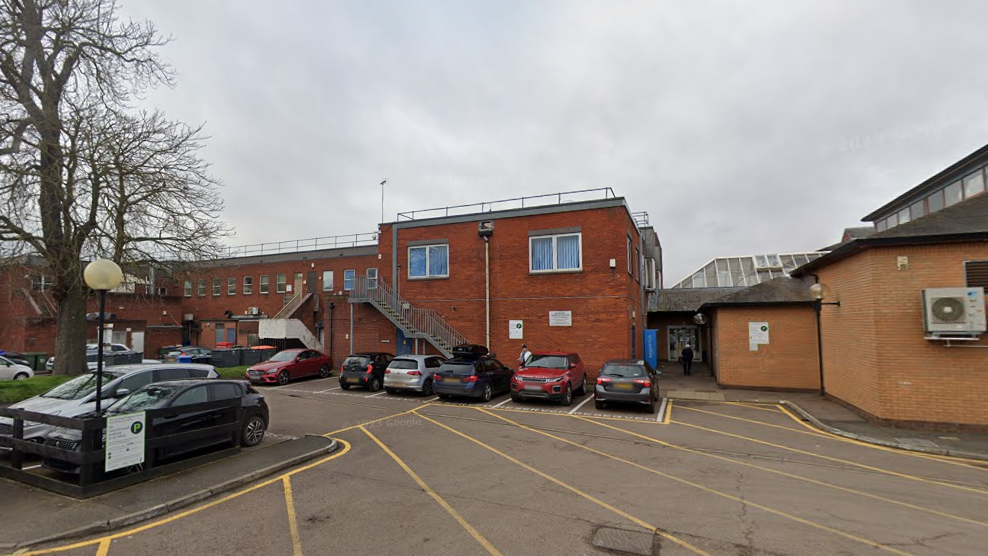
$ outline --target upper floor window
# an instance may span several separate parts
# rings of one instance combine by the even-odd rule
[[[963,182],[964,186],[964,195],[966,199],[982,192],[985,190],[985,183],[983,171],[978,171],[964,178]]]
[[[629,275],[633,273],[632,258],[632,240],[629,236],[627,239],[627,270]]]
[[[286,293],[286,274],[278,274],[276,277],[276,293]]]
[[[204,297],[206,294],[206,283],[205,279],[198,279],[197,289],[197,293],[199,297]]]
[[[46,291],[50,289],[53,283],[52,279],[44,275],[40,274],[35,274],[31,276],[32,288],[35,291]]]
[[[212,285],[212,296],[221,296],[221,279],[214,277]]]
[[[185,281],[184,284],[184,296],[187,297],[192,297],[193,288],[192,283],[191,281]]]
[[[376,289],[378,286],[378,268],[369,268],[366,270],[367,284],[367,289]]]
[[[322,291],[332,291],[334,287],[334,275],[333,271],[323,271],[322,276]]]
[[[243,295],[251,295],[253,287],[253,280],[252,276],[243,276]]]
[[[530,272],[573,271],[582,270],[581,233],[566,234],[530,237]]]
[[[269,294],[269,275],[259,275],[259,294]]]
[[[443,244],[441,245],[432,245],[408,247],[408,256],[409,278],[417,278],[449,277],[449,252],[448,245]]]
[[[354,290],[355,284],[355,270],[349,269],[344,271],[344,290],[350,291]]]
[[[227,293],[231,296],[236,294],[237,286],[237,281],[235,277],[228,277],[228,284]]]

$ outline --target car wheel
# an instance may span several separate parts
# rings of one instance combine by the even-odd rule
[[[563,398],[560,400],[560,404],[564,406],[568,406],[572,405],[573,398],[573,394],[571,386],[567,384],[564,394]]]
[[[381,381],[378,377],[373,377],[368,385],[368,389],[372,392],[376,392],[380,390],[382,385],[381,386]]]
[[[511,397],[512,402],[516,403],[520,403],[522,400],[521,396],[513,393],[512,392]]]
[[[277,381],[279,385],[283,386],[288,384],[290,379],[289,375],[287,371],[281,371],[277,376]]]
[[[490,384],[485,384],[482,394],[482,399],[486,402],[491,400],[492,396],[492,389]]]
[[[595,400],[594,404],[596,409],[601,410],[605,408],[605,403],[600,401]]]
[[[341,382],[340,387],[344,390],[349,390],[351,387],[351,385]]]
[[[429,396],[433,394],[433,385],[432,380],[426,380],[423,385],[423,389],[422,392],[423,396]]]
[[[326,365],[322,365],[319,370],[319,376],[322,378],[326,378],[330,376],[330,368]]]
[[[385,388],[387,394],[392,395],[398,394],[397,393],[397,389],[388,387]]]
[[[579,389],[576,390],[576,394],[577,394],[581,396],[586,395],[587,391],[586,386],[586,377],[585,374],[581,382]]]
[[[22,372],[17,374],[13,377],[13,380],[24,380],[30,377],[27,374]]]
[[[656,409],[654,401],[650,401],[647,405],[647,412],[651,414],[655,414],[655,409]]]
[[[260,443],[263,439],[266,430],[266,426],[263,419],[257,415],[253,415],[246,422],[243,429],[241,439],[241,446],[246,447],[253,447]]]

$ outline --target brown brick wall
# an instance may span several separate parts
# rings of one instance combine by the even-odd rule
[[[718,382],[725,387],[767,388],[789,390],[815,390],[819,388],[819,363],[816,339],[815,314],[811,306],[760,306],[756,307],[721,307],[714,310],[716,321],[715,334]],[[759,345],[757,351],[751,351],[749,341],[749,322],[767,322],[769,326],[769,344]]]
[[[831,287],[834,300],[841,301],[841,307],[823,307],[824,358],[828,393],[881,419],[909,423],[988,425],[988,348],[945,347],[944,342],[924,340],[921,293],[924,288],[965,286],[963,261],[988,258],[988,242],[903,247],[889,247],[872,249],[824,268],[818,272],[821,281]],[[897,256],[908,256],[909,270],[897,270]],[[962,345],[988,346],[985,336],[978,342],[966,342]]]

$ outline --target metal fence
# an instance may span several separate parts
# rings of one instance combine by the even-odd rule
[[[416,211],[401,212],[397,214],[397,221],[429,218],[448,217],[452,215],[457,215],[490,212],[497,210],[507,210],[515,208],[527,208],[582,201],[615,198],[617,197],[611,187],[570,191],[522,197],[477,203],[450,206]]]
[[[284,253],[289,253],[327,249],[377,245],[378,233],[359,233],[343,235],[301,239],[278,242],[253,244],[238,246],[228,247],[223,250],[220,257],[229,258]]]

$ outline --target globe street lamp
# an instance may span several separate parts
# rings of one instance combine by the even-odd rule
[[[89,287],[97,291],[99,300],[97,361],[95,410],[98,414],[101,410],[101,398],[103,363],[105,304],[106,292],[119,286],[123,278],[122,270],[116,263],[107,259],[99,259],[89,263],[84,271],[84,280]]]
[[[832,302],[824,302],[823,300],[830,296],[830,288],[823,284],[818,282],[810,286],[809,291],[810,295],[814,300],[814,307],[816,315],[819,366],[820,396],[825,396],[826,394],[824,383],[824,365],[822,347],[821,318],[821,310],[823,305],[831,305],[840,306],[840,301]]]

